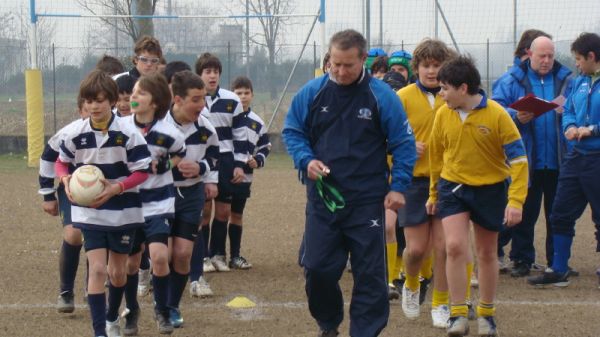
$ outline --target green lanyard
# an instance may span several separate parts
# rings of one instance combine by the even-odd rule
[[[336,210],[345,208],[345,201],[343,197],[339,191],[334,187],[324,181],[322,176],[319,175],[316,183],[316,187],[319,194],[325,205],[330,212],[335,213]]]

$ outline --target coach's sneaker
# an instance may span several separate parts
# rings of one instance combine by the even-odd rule
[[[461,337],[469,335],[469,325],[467,317],[461,316],[457,316],[448,318],[447,337]]]
[[[396,300],[400,298],[400,294],[398,289],[395,287],[393,283],[389,283],[388,286],[388,300]]]
[[[169,315],[169,311],[163,312],[159,312],[159,311],[155,309],[155,311],[154,318],[157,324],[158,330],[160,334],[170,334],[174,331],[174,327],[171,322],[170,319]]]
[[[414,292],[409,289],[405,286],[403,286],[402,293],[402,309],[405,316],[409,319],[413,320],[418,318],[420,314],[420,310],[419,297],[420,290],[414,291]]]
[[[568,286],[570,282],[568,281],[569,272],[561,273],[555,272],[552,268],[547,268],[541,275],[530,277],[526,280],[530,285],[542,287],[546,285],[553,285],[557,287],[564,287]]]
[[[123,330],[123,335],[128,336],[134,336],[138,334],[138,322],[140,315],[140,310],[139,308],[132,310],[127,308],[122,316],[125,320],[125,324]]]
[[[318,337],[335,337],[339,335],[339,332],[336,330],[338,329],[333,329],[329,330],[320,330]]]
[[[483,316],[478,318],[478,336],[491,337],[496,337],[497,335],[497,330],[495,321],[493,316]]]
[[[172,307],[169,311],[169,318],[170,322],[174,328],[179,328],[183,326],[184,321],[181,315],[181,313],[179,309],[173,309]]]
[[[122,337],[121,333],[120,322],[119,318],[117,318],[114,322],[106,321],[106,329],[107,337]]]
[[[440,305],[435,308],[432,308],[431,312],[432,322],[434,327],[439,328],[447,328],[448,326],[448,320],[450,316],[450,310],[448,305]]]
[[[215,267],[211,261],[212,260],[208,257],[205,257],[203,260],[203,272],[206,273],[214,272],[216,271]]]
[[[60,313],[70,313],[74,312],[75,308],[74,301],[74,297],[73,292],[69,291],[65,291],[60,293],[58,297],[57,306],[57,311]]]
[[[517,261],[519,262],[515,262],[511,271],[510,275],[514,278],[524,277],[529,275],[531,270],[531,266],[527,263]]]
[[[506,257],[504,256],[498,258],[499,273],[501,274],[505,274],[509,272],[512,266],[512,261],[507,261]]]
[[[200,276],[199,280],[195,281],[190,284],[190,293],[191,297],[195,297],[204,298],[211,297],[213,296],[213,292],[210,287],[209,283],[201,276]]]
[[[241,256],[237,256],[237,257],[232,258],[229,263],[229,268],[232,269],[241,269],[243,270],[252,268],[252,264],[248,262],[245,258]]]
[[[149,294],[151,290],[151,280],[150,269],[139,269],[139,274],[138,283],[137,294],[140,298]]]
[[[211,261],[215,268],[218,272],[229,272],[230,270],[226,262],[226,259],[224,255],[216,255],[211,258]]]

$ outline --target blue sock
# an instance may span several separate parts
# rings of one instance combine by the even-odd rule
[[[568,236],[557,234],[553,235],[554,250],[554,254],[552,268],[555,272],[562,273],[567,272],[568,268],[568,261],[570,257],[571,248],[573,240],[573,236]]]
[[[152,275],[153,291],[155,304],[155,308],[160,312],[164,312],[168,311],[167,304],[169,289],[169,275],[161,276]]]
[[[221,221],[214,219],[212,223],[212,235],[210,239],[210,250],[212,255],[225,255],[225,245],[227,237],[227,221]]]
[[[229,235],[230,247],[230,258],[239,257],[240,253],[243,226],[231,223],[228,230]]]
[[[106,336],[106,330],[105,332],[106,324],[106,302],[105,293],[101,293],[99,294],[88,294],[88,303],[90,310],[92,321],[93,328],[95,336]]]
[[[72,245],[67,242],[63,240],[60,255],[59,261],[60,281],[60,291],[63,292],[68,291],[73,293],[74,283],[79,263],[80,253],[82,246],[80,245]]]
[[[189,282],[198,281],[203,274],[203,270],[204,248],[204,239],[202,233],[198,233],[197,237],[195,238],[192,256],[191,258],[189,279],[191,281]]]
[[[188,274],[180,274],[175,271],[172,268],[169,277],[168,297],[168,301],[167,303],[169,308],[173,308],[175,309],[179,308],[180,301],[188,279]]]
[[[139,308],[139,304],[137,300],[137,292],[139,277],[139,273],[137,272],[133,275],[127,275],[127,282],[125,286],[125,297],[126,307],[131,310],[135,310]]]
[[[125,286],[119,287],[115,287],[111,282],[109,285],[108,308],[106,315],[106,320],[110,322],[116,321],[118,317],[118,311],[120,307],[125,289]]]

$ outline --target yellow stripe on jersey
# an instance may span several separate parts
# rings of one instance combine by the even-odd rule
[[[474,186],[488,185],[503,181],[510,176],[511,180],[508,196],[510,206],[521,209],[527,193],[528,177],[528,165],[524,147],[518,130],[507,112],[498,103],[488,99],[486,106],[470,111],[463,123],[458,112],[444,105],[437,111],[431,136],[429,149],[431,177],[429,202],[437,202],[437,183],[440,177],[452,182]]]
[[[427,93],[422,90],[417,84],[412,84],[400,89],[397,93],[405,110],[410,124],[414,132],[415,140],[426,144],[425,152],[416,162],[414,167],[413,174],[414,177],[429,177],[429,157],[427,154],[427,149],[436,111],[445,103],[439,95],[435,95],[434,107],[431,106]]]

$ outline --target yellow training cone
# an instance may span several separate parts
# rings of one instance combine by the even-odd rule
[[[240,308],[252,308],[256,306],[256,304],[252,301],[245,297],[241,296],[237,297],[236,297],[229,302],[227,304],[228,307],[237,309]]]

